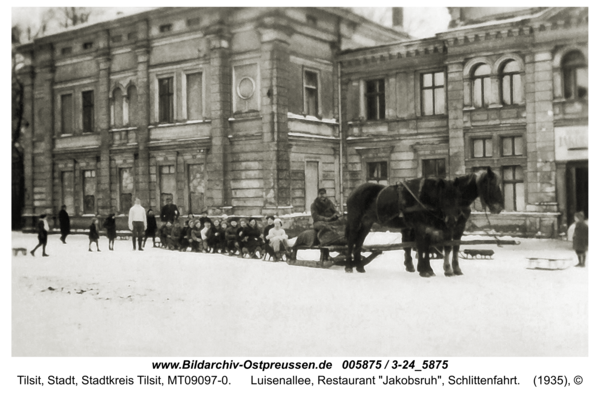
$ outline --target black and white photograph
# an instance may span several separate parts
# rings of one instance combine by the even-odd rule
[[[199,4],[143,6],[138,1],[128,7],[63,7],[11,5],[11,264],[6,270],[9,358],[23,367],[8,380],[17,391],[71,384],[46,373],[53,359],[80,371],[78,356],[122,363],[127,356],[149,361],[321,361],[330,359],[337,374],[306,370],[246,372],[227,384],[233,392],[294,375],[306,376],[315,391],[344,390],[346,385],[374,391],[409,375],[432,387],[499,383],[493,376],[517,377],[509,366],[477,379],[466,369],[445,372],[443,365],[467,357],[474,366],[507,357],[525,366],[538,359],[544,369],[502,383],[510,391],[547,386],[553,380],[581,390],[597,387],[591,372],[591,333],[594,260],[588,258],[589,201],[588,74],[590,55],[589,7],[522,7],[451,7],[438,2],[427,8],[402,7],[405,3],[280,6]],[[168,393],[172,371],[150,370],[150,362],[119,374],[137,387],[158,384]],[[406,364],[402,371],[374,370],[358,379],[361,360]],[[72,378],[85,391],[89,373],[104,376],[108,366]],[[44,368],[25,369],[29,360]],[[440,369],[428,371],[429,359]],[[295,380],[278,390],[289,391]]]

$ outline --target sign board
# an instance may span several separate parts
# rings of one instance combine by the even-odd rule
[[[555,128],[555,157],[556,161],[589,160],[588,145],[588,126],[572,126],[570,127],[559,127]]]

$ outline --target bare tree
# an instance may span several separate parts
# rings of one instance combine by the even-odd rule
[[[77,25],[82,24],[87,22],[92,12],[92,8],[84,7],[63,7],[57,9],[60,16],[59,21],[61,27],[66,28]]]

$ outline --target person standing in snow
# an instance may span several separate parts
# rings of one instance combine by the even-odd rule
[[[131,207],[129,213],[129,228],[132,232],[132,236],[133,250],[136,250],[136,237],[138,241],[138,250],[143,251],[142,247],[142,243],[145,230],[147,226],[147,218],[146,213],[144,209],[141,205],[141,202],[139,198],[136,198],[134,206]]]
[[[97,218],[93,218],[92,222],[89,229],[89,246],[88,248],[89,252],[92,252],[91,246],[93,242],[94,243],[96,244],[97,252],[100,252],[98,243],[99,237],[98,220]]]
[[[586,257],[588,249],[588,225],[585,220],[584,212],[577,212],[575,215],[575,229],[573,235],[573,248],[577,255],[578,259],[578,263],[575,267],[585,267]]]
[[[109,241],[108,246],[109,244],[109,250],[114,250],[114,243],[117,236],[116,231],[116,222],[115,213],[110,213],[103,223],[103,227],[106,229],[108,241]]]
[[[58,215],[59,219],[61,233],[61,237],[60,240],[64,243],[62,244],[66,244],[66,238],[70,233],[70,219],[69,215],[66,210],[66,205],[63,205],[60,210]]]

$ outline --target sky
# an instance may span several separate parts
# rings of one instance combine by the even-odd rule
[[[430,7],[426,8],[406,7],[404,13],[405,22],[404,24],[408,33],[415,38],[419,38],[430,37],[447,28],[450,17],[445,7]],[[43,14],[47,7],[12,7],[12,25],[17,23],[23,26],[31,26],[32,30],[36,30],[40,23]],[[154,7],[125,8],[127,7],[96,7],[94,13],[90,18],[91,23],[114,18],[120,13],[124,15],[150,9]],[[387,26],[392,26],[391,7],[353,7],[354,10],[361,15]],[[57,27],[50,27],[50,32],[54,32]]]

